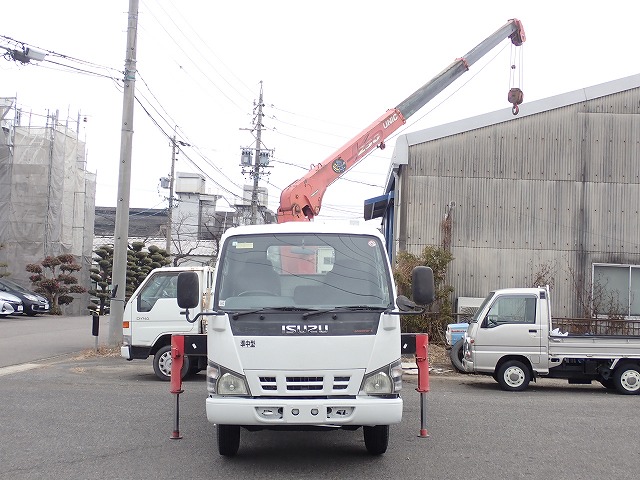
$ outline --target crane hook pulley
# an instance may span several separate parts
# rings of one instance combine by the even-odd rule
[[[513,44],[511,50],[509,83],[510,85],[510,89],[508,93],[508,100],[512,105],[512,111],[513,115],[518,115],[519,111],[519,106],[523,101],[523,92],[520,87],[522,84],[522,49],[519,49],[517,52]]]

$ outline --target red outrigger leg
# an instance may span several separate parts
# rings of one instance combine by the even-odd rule
[[[171,346],[171,356],[172,360],[170,385],[171,387],[170,392],[175,395],[174,427],[170,439],[182,439],[179,428],[179,397],[182,392],[182,378],[181,373],[184,360],[184,336],[180,335],[172,335]]]
[[[418,387],[416,390],[420,393],[421,401],[421,427],[419,437],[429,437],[426,426],[426,394],[429,390],[429,372],[428,349],[428,334],[417,334],[416,337],[416,353],[415,351],[416,362],[418,369]]]

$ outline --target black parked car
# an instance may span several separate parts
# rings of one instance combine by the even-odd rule
[[[49,303],[46,298],[32,291],[27,289],[16,283],[6,278],[0,278],[0,290],[11,294],[21,299],[23,304],[24,313],[30,316],[34,316],[38,313],[47,313],[49,310]]]

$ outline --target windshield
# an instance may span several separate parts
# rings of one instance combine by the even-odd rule
[[[495,292],[490,292],[486,298],[484,300],[481,305],[476,311],[473,317],[470,321],[470,323],[476,323],[480,314],[484,309],[487,304],[491,301],[495,294]]]
[[[377,237],[372,236],[341,234],[263,234],[231,237],[225,245],[220,258],[218,268],[216,303],[218,308],[227,310],[252,309],[267,307],[298,307],[302,309],[324,309],[339,306],[369,306],[386,308],[392,303],[390,278],[384,248]]]

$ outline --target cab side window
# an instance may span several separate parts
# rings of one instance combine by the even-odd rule
[[[137,301],[137,308],[139,312],[150,312],[158,300],[162,298],[167,298],[176,300],[177,296],[177,284],[178,272],[167,272],[165,273],[156,273],[139,294]]]
[[[516,296],[514,297],[498,297],[491,307],[482,325],[484,328],[491,328],[505,324],[534,324],[536,320],[536,297]]]

